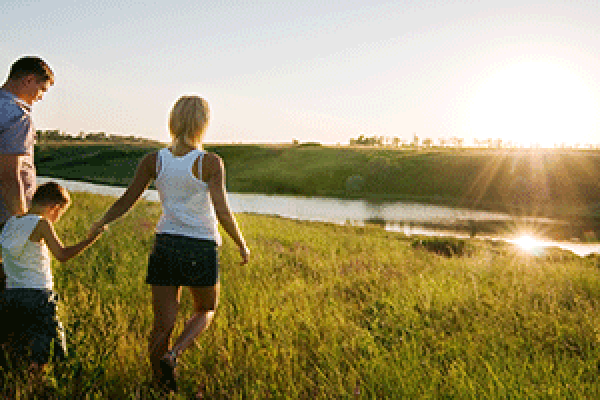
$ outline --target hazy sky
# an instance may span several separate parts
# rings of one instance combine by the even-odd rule
[[[71,132],[94,131],[130,134],[168,141],[167,117],[172,104],[182,94],[196,93],[208,99],[212,112],[207,142],[289,142],[293,140],[344,143],[361,135],[395,136],[410,140],[415,133],[421,138],[499,138],[529,142],[600,142],[600,1],[424,1],[332,0],[214,1],[78,1],[4,2],[0,16],[0,65],[3,81],[12,62],[22,55],[38,54],[48,62],[56,73],[56,84],[33,109],[37,128]]]

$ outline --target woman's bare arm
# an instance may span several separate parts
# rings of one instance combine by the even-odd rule
[[[211,153],[206,153],[204,157],[202,171],[207,180],[206,180],[217,217],[227,234],[232,238],[238,247],[242,258],[242,265],[247,264],[250,253],[236,220],[228,204],[225,186],[225,169],[222,160],[218,155]]]
[[[118,199],[98,222],[94,224],[94,228],[109,224],[123,215],[135,204],[148,186],[151,180],[156,178],[156,165],[157,153],[155,152],[146,155],[140,162],[138,166],[133,180],[122,196]]]

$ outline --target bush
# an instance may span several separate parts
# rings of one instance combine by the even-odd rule
[[[435,238],[431,239],[417,239],[412,242],[412,248],[421,248],[440,255],[448,257],[457,256],[463,256],[467,251],[466,241],[465,240],[449,238]]]
[[[317,142],[305,142],[300,144],[300,147],[320,147],[322,146],[321,143]]]

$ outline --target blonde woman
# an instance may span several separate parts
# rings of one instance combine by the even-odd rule
[[[163,212],[156,228],[155,244],[149,258],[146,282],[152,286],[154,322],[149,341],[149,353],[155,382],[172,391],[176,391],[175,370],[177,359],[212,322],[218,302],[220,285],[219,280],[218,247],[221,242],[218,227],[218,222],[236,244],[242,259],[241,266],[248,262],[250,252],[227,201],[224,165],[219,156],[202,150],[202,142],[209,119],[209,109],[205,100],[196,96],[184,96],[177,100],[170,113],[169,128],[172,139],[171,146],[148,154],[141,160],[132,182],[125,192],[97,223],[98,227],[109,224],[127,212],[135,203],[153,179],[158,190]],[[193,297],[195,313],[185,324],[182,334],[175,341],[173,347],[169,348],[170,337],[176,321],[182,285],[188,287]]]

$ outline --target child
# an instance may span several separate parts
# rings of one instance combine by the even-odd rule
[[[0,308],[0,316],[2,320],[3,340],[9,338],[10,352],[29,363],[32,369],[41,371],[53,355],[55,360],[63,360],[66,354],[66,345],[63,327],[57,317],[58,294],[53,291],[53,278],[51,270],[51,252],[59,261],[64,262],[77,255],[96,240],[103,229],[91,230],[87,238],[76,245],[64,248],[52,225],[57,222],[70,205],[70,196],[66,189],[53,182],[49,182],[38,187],[33,196],[31,209],[24,215],[9,218],[0,236],[7,288],[1,295]]]
[[[176,391],[175,370],[177,357],[194,342],[195,338],[211,324],[218,303],[219,285],[218,246],[221,240],[217,220],[237,245],[242,259],[242,265],[248,262],[249,252],[232,212],[228,205],[225,187],[225,173],[223,164],[218,155],[201,150],[202,142],[208,122],[209,109],[205,100],[196,96],[184,96],[177,101],[170,114],[169,127],[172,140],[171,146],[146,155],[141,161],[131,184],[105,215],[95,226],[100,227],[113,221],[129,210],[153,179],[159,193],[163,212],[157,227],[154,248],[149,258],[146,282],[151,285],[154,316],[154,325],[149,341],[149,354],[155,380],[168,390]],[[188,287],[194,300],[194,314],[186,323],[183,331],[169,351],[169,341],[176,319],[182,285]]]

